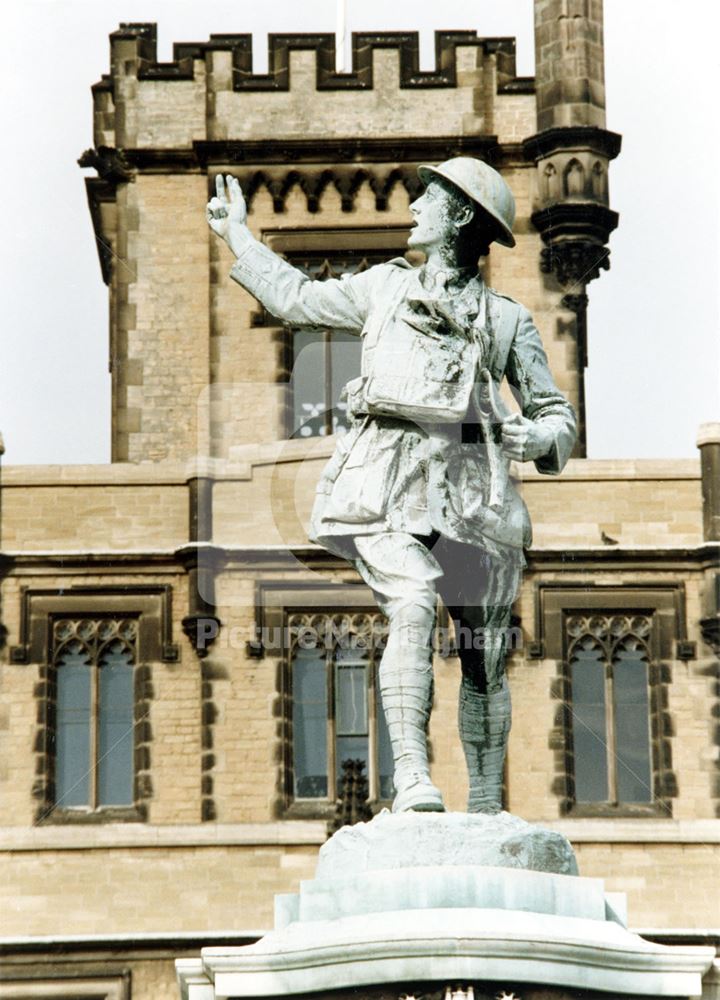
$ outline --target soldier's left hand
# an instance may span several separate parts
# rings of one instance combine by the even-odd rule
[[[508,457],[517,461],[527,461],[534,460],[548,453],[553,443],[552,435],[549,430],[515,412],[503,422],[501,434],[503,450]]]

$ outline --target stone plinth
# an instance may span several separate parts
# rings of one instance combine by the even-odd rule
[[[455,813],[430,813],[423,816],[410,812],[394,814],[384,810],[371,821],[341,828],[320,850],[316,879],[329,879],[362,872],[391,870],[419,866],[471,866],[513,868],[567,875],[578,875],[577,864],[570,842],[562,834],[531,824],[506,812],[495,815]]]
[[[625,928],[616,896],[606,896],[602,880],[578,877],[572,849],[565,838],[507,815],[382,814],[369,823],[342,829],[321,849],[316,878],[301,883],[299,893],[276,896],[276,928],[253,946],[203,949],[201,961],[177,963],[183,1000],[212,1000],[306,995],[338,1000],[361,987],[363,1000],[395,1000],[403,996],[437,1000],[489,1000],[502,995],[520,1000],[556,1000],[645,997],[688,998],[702,994],[701,978],[713,962],[713,948],[667,947],[645,941]]]

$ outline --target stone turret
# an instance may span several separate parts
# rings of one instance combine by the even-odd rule
[[[605,128],[605,104],[602,0],[535,0],[536,98],[539,130],[580,125]]]
[[[525,154],[536,163],[536,193],[531,220],[542,236],[541,271],[553,275],[565,293],[562,304],[575,313],[579,378],[580,454],[584,454],[585,426],[583,378],[587,363],[586,334],[587,284],[609,267],[608,239],[618,222],[618,214],[609,208],[608,164],[620,151],[621,137],[605,128],[605,104],[602,0],[535,0],[536,100],[538,132],[524,141]]]

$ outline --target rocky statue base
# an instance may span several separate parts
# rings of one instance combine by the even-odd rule
[[[506,812],[495,815],[456,813],[392,813],[384,810],[370,822],[341,828],[320,850],[315,880],[337,879],[347,875],[406,868],[460,866],[515,868],[566,875],[578,875],[576,859],[570,843],[563,835],[529,823]]]
[[[572,848],[565,837],[504,813],[494,816],[441,813],[383,813],[368,823],[343,828],[322,847],[315,879],[302,882],[299,893],[277,896],[275,929],[252,946],[203,949],[202,959],[177,962],[183,1000],[215,1000],[306,995],[325,999],[355,996],[368,1000],[399,1000],[403,997],[427,1000],[580,1000],[640,997],[690,998],[702,995],[701,977],[713,962],[713,948],[667,947],[647,942],[624,927],[622,897],[606,895],[601,879],[579,877]]]

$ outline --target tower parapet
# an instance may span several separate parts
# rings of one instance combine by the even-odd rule
[[[182,114],[175,116],[174,146],[190,146],[199,139],[256,138],[260,120],[275,137],[339,136],[402,133],[403,120],[411,134],[436,134],[438,119],[457,117],[462,134],[493,131],[486,100],[479,99],[478,90],[489,89],[495,94],[510,98],[533,93],[534,80],[516,76],[515,38],[479,38],[474,31],[435,32],[436,69],[420,70],[418,32],[352,33],[352,70],[343,74],[335,71],[335,37],[331,34],[269,34],[267,74],[254,73],[252,34],[213,34],[207,42],[174,43],[172,62],[158,62],[155,23],[127,23],[111,34],[111,72],[94,85],[96,145],[114,145],[129,148],[168,145],[168,124],[155,113],[169,101],[159,84],[176,84],[172,102],[181,105]],[[421,115],[417,90],[425,91]],[[109,132],[114,130],[114,142],[109,141]]]

